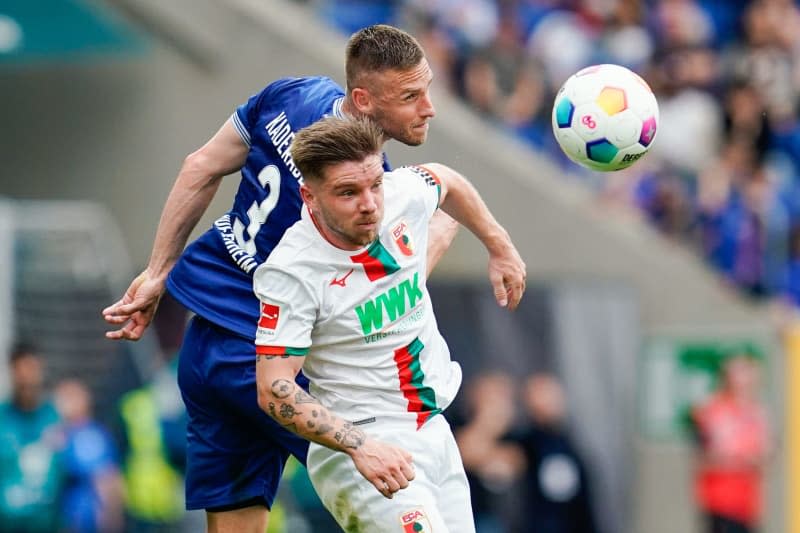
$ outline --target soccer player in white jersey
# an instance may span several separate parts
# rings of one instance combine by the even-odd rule
[[[311,480],[325,505],[345,531],[408,532],[433,531],[474,532],[467,480],[450,427],[440,414],[452,401],[461,383],[461,371],[439,333],[425,283],[428,222],[439,207],[475,234],[489,251],[489,274],[500,304],[514,310],[523,294],[525,266],[505,230],[496,221],[476,191],[460,174],[442,165],[410,166],[386,173],[382,167],[381,130],[371,122],[330,117],[299,131],[292,145],[292,157],[305,178],[300,190],[305,204],[300,221],[290,228],[254,277],[254,291],[262,305],[256,336],[258,400],[260,407],[284,427],[311,441],[307,463]],[[294,382],[300,368],[311,382],[308,393]]]

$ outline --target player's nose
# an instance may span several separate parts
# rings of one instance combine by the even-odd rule
[[[360,196],[359,209],[363,212],[374,212],[378,207],[378,199],[376,195],[371,192],[366,192]]]
[[[435,107],[430,96],[430,93],[426,92],[423,96],[420,101],[420,115],[426,118],[432,118],[436,115]]]

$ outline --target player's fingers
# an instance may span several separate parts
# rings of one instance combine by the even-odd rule
[[[150,302],[142,300],[135,301],[125,304],[117,305],[115,310],[112,314],[119,316],[128,316],[132,315],[137,312],[142,312],[150,306]]]
[[[103,316],[104,320],[110,324],[122,324],[126,322],[130,317],[129,315],[117,315],[109,314]]]
[[[381,494],[388,499],[392,499],[393,495],[392,491],[391,491],[388,483],[381,479],[376,480],[372,483],[378,491]]]
[[[384,480],[385,484],[388,488],[388,489],[392,494],[398,491],[402,488],[409,486],[407,480],[403,479],[401,474],[398,473],[388,477]]]
[[[112,331],[106,331],[105,336],[107,339],[116,340],[124,339],[122,330],[116,330]]]
[[[408,482],[413,480],[416,475],[414,471],[414,467],[407,463],[401,466],[400,470],[402,473],[402,478],[406,481],[405,485],[400,484],[402,488],[406,488],[408,486]]]
[[[130,320],[122,329],[123,337],[128,340],[135,341],[140,339],[146,327],[146,323],[140,321],[134,320]]]
[[[508,306],[509,310],[515,310],[518,306],[524,293],[525,289],[525,283],[518,283],[509,287],[508,294],[509,292],[508,299],[509,303]]]
[[[505,307],[508,303],[507,294],[507,290],[502,276],[490,275],[490,281],[493,287],[494,294],[497,302],[501,307]]]

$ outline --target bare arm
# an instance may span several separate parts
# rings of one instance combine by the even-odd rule
[[[218,190],[221,178],[240,169],[245,162],[249,149],[228,120],[216,134],[201,148],[186,157],[162,211],[149,262],[145,270],[136,277],[120,300],[103,310],[104,319],[110,324],[123,327],[106,333],[106,338],[138,340],[151,322],[164,289],[167,276],[182,252],[189,236]]]
[[[429,276],[453,241],[458,231],[459,225],[453,218],[443,211],[437,209],[430,221],[427,254],[427,275]]]
[[[438,176],[441,182],[440,208],[468,229],[483,243],[489,254],[489,275],[498,304],[512,310],[516,308],[525,290],[526,267],[505,229],[495,219],[475,188],[460,174],[447,166],[435,163],[424,165]]]
[[[348,454],[361,474],[383,495],[389,498],[400,489],[405,488],[414,477],[411,454],[397,447],[369,438],[363,431],[348,421],[340,418],[323,406],[312,396],[295,383],[295,378],[301,367],[304,358],[299,356],[279,356],[257,355],[257,377],[258,401],[261,408],[285,428],[309,440],[335,450]]]

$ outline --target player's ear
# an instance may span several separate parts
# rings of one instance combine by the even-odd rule
[[[314,202],[315,198],[312,190],[308,186],[307,184],[303,183],[300,187],[300,191],[301,197],[304,203],[313,211],[316,206],[315,206]]]
[[[353,104],[360,115],[369,115],[372,108],[372,96],[366,88],[359,87],[355,87],[351,92]]]

